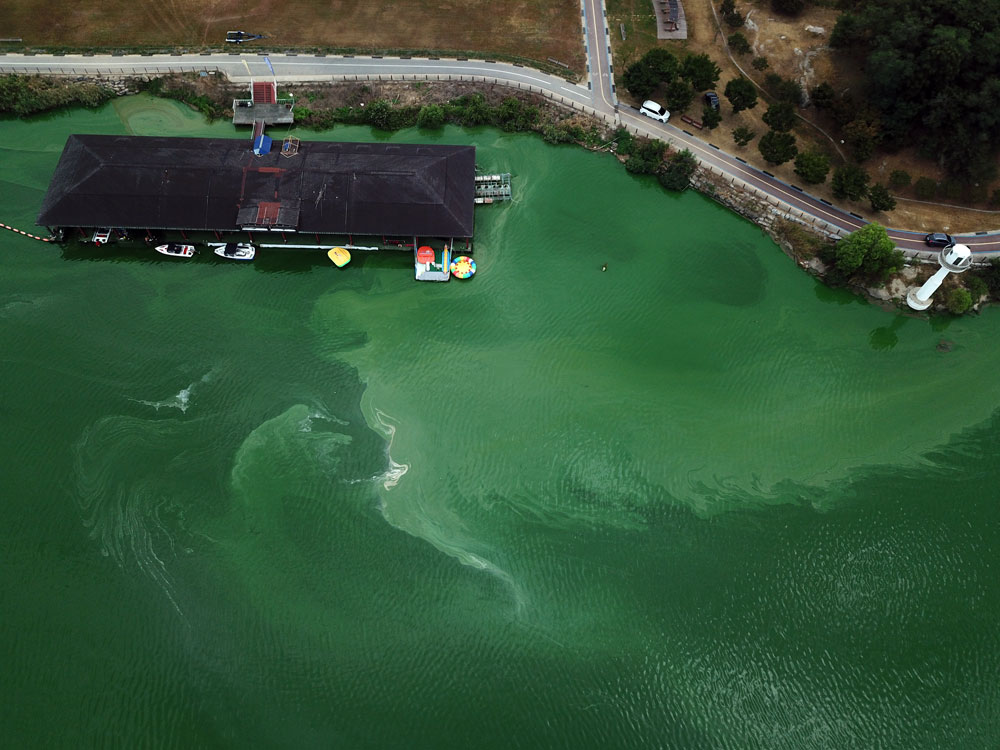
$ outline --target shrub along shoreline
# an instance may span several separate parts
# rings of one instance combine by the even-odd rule
[[[611,151],[630,173],[652,175],[667,190],[680,191],[689,187],[698,165],[690,151],[675,151],[662,141],[634,136],[623,128],[609,129],[603,122],[562,108],[539,96],[497,85],[450,83],[397,82],[367,85],[347,83],[293,86],[297,104],[294,109],[296,126],[325,131],[339,125],[367,125],[387,132],[406,128],[439,129],[448,124],[469,127],[489,125],[508,132],[535,132],[550,144],[573,143],[591,150]],[[99,106],[115,96],[112,90],[92,81],[66,81],[54,77],[0,75],[0,111],[23,116],[67,105]],[[836,262],[836,250],[829,240],[802,226],[784,222],[764,230],[797,261],[831,286],[846,286],[885,302],[887,296],[876,292],[890,280],[886,273],[874,280],[844,273]],[[194,75],[175,75],[147,80],[131,80],[130,90],[182,101],[211,120],[232,117],[232,99],[243,94],[243,88],[206,81]],[[981,302],[1000,299],[1000,261],[993,261],[987,268],[967,271],[956,284],[966,294],[952,293],[943,301],[948,312],[959,314],[976,309]],[[702,190],[708,197],[720,198],[714,190]]]
[[[63,79],[37,76],[1,75],[0,80],[0,113],[11,114],[22,117],[68,106],[81,106],[89,108],[95,108],[102,105],[115,96],[111,89],[92,82],[84,81],[67,81]]]

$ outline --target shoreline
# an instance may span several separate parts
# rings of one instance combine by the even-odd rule
[[[298,106],[294,109],[308,113],[298,126],[318,131],[347,121],[358,124],[365,101],[390,101],[394,110],[417,109],[423,106],[446,103],[462,96],[481,95],[487,103],[498,106],[501,100],[518,99],[523,106],[537,108],[540,116],[531,125],[514,129],[534,132],[552,143],[571,142],[590,151],[611,151],[622,165],[627,159],[616,151],[622,130],[640,144],[654,140],[630,133],[626,127],[612,128],[604,118],[571,102],[560,101],[545,91],[528,91],[499,82],[461,81],[330,81],[284,84],[301,101],[311,104],[321,98],[321,106],[314,109]],[[760,227],[800,268],[829,286],[827,265],[816,256],[817,243],[831,247],[841,234],[836,227],[782,204],[740,180],[699,162],[689,186]],[[118,74],[114,75],[62,75],[38,77],[76,84],[92,84],[108,90],[111,98],[142,93],[183,102],[211,120],[232,117],[231,101],[239,96],[243,87],[224,76],[199,76],[195,74],[145,75]],[[908,256],[908,265],[879,288],[853,283],[844,287],[887,309],[910,313],[905,303],[906,291],[936,269],[935,261]],[[679,151],[661,141],[655,141],[664,147],[663,161],[646,173],[656,173]],[[982,296],[965,312],[977,312],[991,300]],[[349,100],[361,105],[351,120],[344,120],[344,109],[354,109]],[[938,313],[946,308],[940,298],[930,310]]]

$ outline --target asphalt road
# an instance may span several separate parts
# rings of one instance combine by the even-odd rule
[[[774,202],[793,208],[833,234],[851,232],[868,222],[863,218],[828,203],[751,166],[684,128],[655,121],[618,101],[615,91],[610,46],[610,35],[602,0],[581,0],[581,31],[588,58],[588,80],[580,84],[530,68],[488,60],[308,55],[269,52],[260,47],[260,41],[221,53],[138,55],[0,55],[0,73],[22,73],[98,75],[154,75],[172,72],[218,71],[234,81],[248,81],[247,69],[256,77],[271,77],[263,56],[268,55],[280,82],[328,81],[359,76],[383,77],[474,78],[488,77],[514,87],[535,87],[582,107],[592,109],[606,121],[690,150],[702,162],[727,177],[742,181]],[[955,236],[957,240],[969,246],[978,255],[1000,255],[1000,231]],[[909,253],[937,252],[923,243],[923,233],[891,228],[888,232],[900,248]]]

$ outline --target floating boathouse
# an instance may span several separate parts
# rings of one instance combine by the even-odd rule
[[[368,244],[390,247],[415,246],[422,240],[440,239],[450,247],[471,243],[476,192],[475,147],[465,146],[305,141],[260,155],[247,148],[245,139],[216,139],[93,135],[70,135],[38,215],[38,223],[54,232],[79,230],[86,235],[99,227],[158,233],[212,232],[217,236],[238,233],[270,233],[275,242],[304,247],[306,238],[320,246],[329,236],[368,238]]]

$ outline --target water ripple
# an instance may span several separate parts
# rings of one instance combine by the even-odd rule
[[[75,446],[76,497],[91,537],[99,543],[101,554],[110,557],[123,569],[132,564],[157,583],[177,611],[183,615],[176,596],[174,583],[163,557],[166,552],[173,554],[175,538],[164,522],[163,512],[174,512],[161,473],[179,470],[183,462],[180,456],[164,456],[164,446],[176,444],[185,428],[173,420],[149,420],[117,415],[104,417],[85,430]]]

